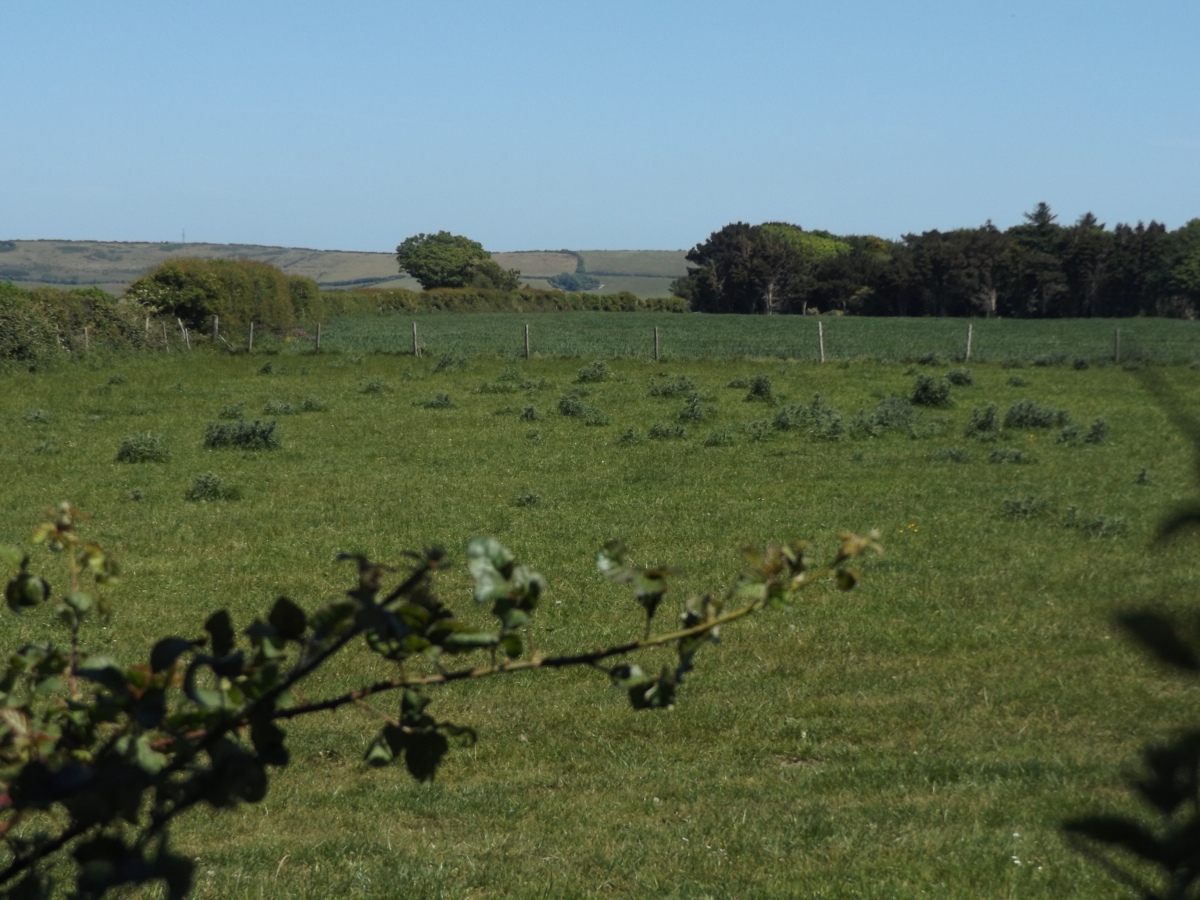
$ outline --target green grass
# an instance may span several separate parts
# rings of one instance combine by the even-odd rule
[[[659,327],[661,356],[667,360],[703,357],[818,359],[818,322],[817,317],[577,312],[547,315],[499,313],[397,315],[338,318],[323,330],[322,348],[352,352],[411,352],[414,320],[427,356],[454,353],[518,356],[524,352],[524,326],[528,323],[533,356],[627,356],[645,359],[653,355],[653,328]],[[997,362],[1029,368],[1020,375],[1028,379],[1041,368],[1070,369],[1078,358],[1097,366],[1112,361],[1114,329],[1121,330],[1122,363],[1142,358],[1173,363],[1200,362],[1200,334],[1193,323],[1163,319],[1090,320],[981,320],[973,322],[972,362]],[[933,374],[945,374],[965,351],[967,323],[952,319],[905,319],[822,316],[827,364],[864,359],[911,361],[936,357],[945,364],[925,367]]]
[[[871,438],[829,440],[769,425],[779,409],[811,405],[816,392],[847,421],[891,395],[910,395],[916,374],[903,364],[769,360],[608,359],[610,378],[579,386],[580,359],[475,357],[437,372],[438,359],[486,336],[485,316],[419,318],[431,349],[441,323],[464,336],[420,358],[343,354],[277,359],[270,378],[259,376],[262,358],[171,354],[3,376],[0,461],[7,473],[0,543],[24,543],[43,509],[64,498],[91,515],[85,531],[124,563],[112,625],[84,635],[92,649],[132,661],[163,634],[197,635],[211,610],[224,604],[242,627],[284,593],[309,610],[350,586],[353,573],[332,559],[344,550],[403,565],[402,550],[444,543],[456,563],[438,583],[467,619],[485,620],[470,601],[462,550],[473,535],[493,534],[546,576],[550,588],[535,618],[533,645],[551,654],[639,636],[641,613],[628,591],[596,574],[592,555],[608,537],[623,537],[635,561],[682,567],[658,618],[669,626],[684,596],[730,583],[743,544],[808,536],[829,553],[837,530],[881,528],[886,551],[852,594],[817,587],[796,606],[725,630],[721,645],[704,648],[673,712],[636,714],[598,672],[542,673],[462,686],[437,696],[431,712],[479,728],[478,745],[452,751],[435,785],[415,785],[403,771],[370,771],[360,759],[380,720],[361,708],[288,727],[295,766],[275,778],[265,803],[228,812],[195,811],[180,823],[175,842],[197,861],[196,896],[810,896],[1096,897],[1114,894],[1108,877],[1068,848],[1056,827],[1069,814],[1133,808],[1120,783],[1141,742],[1195,718],[1194,696],[1150,666],[1114,632],[1112,610],[1142,603],[1185,608],[1200,585],[1192,545],[1147,551],[1157,516],[1194,489],[1190,449],[1134,374],[1115,366],[1027,368],[1019,388],[1001,364],[972,360],[973,385],[951,388],[951,408],[918,410],[916,424]],[[963,436],[973,410],[995,403],[1002,412],[1025,397],[1111,427],[1106,444],[1057,444],[1051,431],[1004,431],[989,444]],[[237,403],[251,411],[320,394],[321,413],[281,417],[272,453],[204,449],[205,427]],[[621,441],[622,434],[680,421],[686,397],[650,393],[663,377],[690,381],[714,411],[682,439]],[[356,650],[305,689],[311,700],[387,674],[384,664]],[[1008,334],[1021,344],[1094,334],[1102,358],[1104,331],[977,323],[977,350]],[[114,458],[125,436],[160,434],[171,456],[156,465],[124,465]],[[611,422],[596,428],[557,413],[559,397],[578,388]],[[53,627],[38,614],[6,619],[0,648],[8,652]],[[239,488],[238,503],[186,501],[198,472]],[[812,320],[727,320],[730,341],[773,334],[757,327],[816,329]],[[826,340],[883,340],[882,324],[826,320]],[[1200,401],[1200,373],[1180,366],[1165,373],[1192,408]],[[1182,341],[1188,325],[1137,321],[1146,338]],[[1005,502],[1033,496],[1046,504],[1043,514],[1014,519]],[[768,376],[774,403],[746,403],[746,383]],[[1030,465],[989,465],[995,448],[1022,449]],[[543,322],[568,330],[583,314],[532,320],[535,349]],[[1086,523],[1123,521],[1125,533],[1094,537]],[[959,334],[931,320],[912,324],[914,335]],[[476,390],[496,381],[523,385],[516,395]],[[413,405],[445,393],[449,409]],[[705,447],[705,437],[725,428],[729,439]],[[651,320],[629,316],[630,338]],[[521,418],[529,405],[543,412],[535,424]],[[600,319],[620,334],[625,317]],[[694,319],[662,316],[664,328]],[[363,393],[372,378],[390,389]]]

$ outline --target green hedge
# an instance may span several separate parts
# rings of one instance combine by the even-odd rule
[[[98,288],[66,290],[48,287],[24,289],[8,283],[0,283],[0,363],[17,364],[35,367],[60,355],[81,352],[86,344],[90,351],[116,350],[141,348],[145,343],[144,320],[145,310],[138,304],[114,297]]]
[[[413,313],[434,312],[559,312],[563,311],[664,312],[688,312],[688,301],[676,297],[640,298],[628,291],[613,294],[571,293],[526,288],[519,291],[468,288],[446,288],[423,291],[369,289],[322,292],[324,314],[332,316],[397,311]]]

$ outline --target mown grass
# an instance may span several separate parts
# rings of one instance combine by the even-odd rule
[[[132,660],[163,634],[197,635],[211,610],[224,605],[244,625],[284,592],[309,610],[350,585],[353,573],[332,561],[343,550],[402,565],[401,550],[443,543],[459,562],[439,583],[460,611],[473,618],[461,552],[470,536],[492,533],[545,575],[551,588],[535,618],[534,646],[546,652],[588,648],[641,634],[640,612],[630,595],[594,572],[593,552],[608,537],[623,537],[636,561],[682,567],[659,618],[668,625],[686,595],[730,583],[742,544],[809,536],[827,553],[837,530],[881,528],[886,549],[854,593],[815,588],[795,607],[727,629],[719,646],[704,648],[673,712],[636,714],[598,672],[542,673],[462,686],[437,697],[435,714],[480,729],[476,747],[453,750],[434,785],[414,784],[403,771],[369,771],[360,759],[380,720],[363,708],[288,727],[295,766],[275,778],[265,803],[229,812],[198,811],[181,822],[175,841],[198,861],[196,896],[815,896],[1110,896],[1108,877],[1068,848],[1056,828],[1063,817],[1095,809],[1132,809],[1120,781],[1141,742],[1195,717],[1195,696],[1148,665],[1112,628],[1112,610],[1145,603],[1185,609],[1200,582],[1191,546],[1147,550],[1159,513],[1193,490],[1190,449],[1136,375],[1116,366],[1028,368],[1019,387],[1001,364],[971,364],[972,384],[951,388],[952,407],[918,410],[914,425],[841,440],[771,425],[779,410],[821,402],[849,421],[891,395],[910,396],[920,367],[861,362],[608,359],[608,378],[579,384],[580,359],[474,357],[442,367],[437,356],[287,356],[262,378],[261,358],[194,355],[119,360],[120,382],[106,364],[6,376],[0,398],[0,462],[8,473],[1,543],[23,543],[42,509],[63,498],[91,514],[86,531],[125,563],[112,626],[85,635],[93,649]],[[1047,431],[1001,429],[992,441],[964,435],[974,410],[995,403],[1001,415],[1024,398],[1111,426],[1106,444],[1058,443]],[[301,402],[317,393],[325,409],[279,419],[274,451],[205,450],[205,429],[229,407]],[[694,390],[712,412],[682,439],[621,441],[624,433],[679,422],[688,397],[660,389],[665,378]],[[311,700],[387,673],[381,662],[354,652],[305,689]],[[152,431],[171,454],[152,466],[116,462],[123,438]],[[239,488],[238,503],[186,501],[198,472]],[[7,620],[0,647],[9,651],[52,627],[36,615]],[[557,410],[570,391],[610,420],[594,428]],[[1166,372],[1188,405],[1200,402],[1200,373],[1179,366]],[[1123,521],[1124,533],[1098,537],[1068,522],[1079,518]],[[1004,448],[1025,452],[1030,465],[988,465],[989,453]],[[769,378],[772,402],[746,402],[749,383]],[[1010,500],[1037,506],[1038,514],[1014,518]],[[414,406],[442,394],[454,398],[448,408]],[[481,385],[518,384],[515,394],[480,389]]]
[[[323,348],[348,352],[412,352],[412,324],[416,322],[425,354],[492,354],[515,357],[524,353],[524,325],[529,324],[531,351],[534,356],[626,356],[645,359],[653,355],[653,328],[660,329],[660,355],[664,360],[695,358],[769,358],[817,360],[819,349],[817,317],[583,312],[549,315],[506,313],[388,315],[338,318],[324,327]],[[1121,363],[1140,360],[1187,364],[1200,361],[1200,334],[1193,323],[1164,319],[1087,320],[976,320],[973,325],[971,362],[994,362],[1022,368],[1055,368],[1103,364],[1114,360],[1114,331],[1121,330]],[[827,362],[876,360],[926,362],[934,372],[950,372],[966,350],[967,322],[953,319],[905,319],[825,316],[821,318]]]

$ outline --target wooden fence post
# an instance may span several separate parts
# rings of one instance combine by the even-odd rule
[[[315,346],[315,352],[320,353],[321,349],[321,337],[322,335],[321,324],[319,321],[317,324],[317,328]]]
[[[1114,362],[1120,363],[1120,329],[1118,328],[1114,330],[1114,348],[1113,350]]]
[[[420,348],[418,338],[418,330],[417,323],[413,320],[412,327],[412,345],[414,357],[421,357]]]
[[[525,359],[530,359],[530,332],[528,322],[524,326],[524,355]]]
[[[965,354],[964,361],[969,362],[971,355],[973,331],[973,324],[969,322],[967,334]]]
[[[653,334],[654,342],[654,359],[657,363],[660,359],[660,338],[658,326],[655,326]]]
[[[253,348],[254,328],[254,324],[252,320],[249,324],[248,345],[247,352],[251,353]]]
[[[165,351],[169,353],[169,341],[167,331],[167,327],[164,320],[162,323],[162,329],[164,344]]]
[[[84,347],[85,353],[89,351],[89,330],[88,326],[84,326],[83,332],[84,340]]]
[[[823,323],[818,321],[819,360],[822,365],[825,361],[825,350],[823,334]]]
[[[214,315],[212,319],[212,342],[215,344],[219,336],[219,316]]]

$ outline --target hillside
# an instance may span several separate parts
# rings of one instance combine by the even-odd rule
[[[376,287],[420,289],[414,279],[398,273],[394,254],[382,253],[291,248],[239,244],[119,242],[42,240],[0,240],[0,279],[25,287],[49,285],[62,287],[97,286],[117,295],[137,277],[166,259],[182,257],[251,259],[267,262],[290,274],[309,276],[325,289]],[[643,297],[668,296],[670,281],[686,272],[685,251],[563,251],[511,252],[492,254],[501,267],[520,269],[523,281],[534,287],[548,288],[547,277],[575,271],[582,261],[585,271],[601,279],[600,294],[626,290]]]

